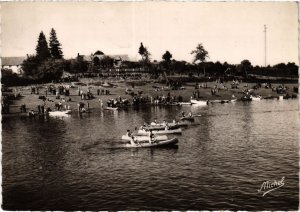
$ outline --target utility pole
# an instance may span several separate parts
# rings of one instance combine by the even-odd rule
[[[266,38],[267,32],[267,28],[265,24],[264,26],[264,51],[265,55],[264,53],[264,58],[265,68],[267,65],[267,36]]]

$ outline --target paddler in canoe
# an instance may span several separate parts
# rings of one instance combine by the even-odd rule
[[[150,130],[149,135],[149,143],[152,144],[153,143],[154,133],[153,135],[152,130]]]
[[[185,115],[185,114],[183,110],[181,114],[184,119]]]
[[[130,130],[128,129],[126,133],[126,136],[131,137],[132,134]]]

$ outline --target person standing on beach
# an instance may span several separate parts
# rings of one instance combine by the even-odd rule
[[[45,102],[41,105],[41,113],[44,114],[44,110]]]
[[[38,112],[40,115],[41,111],[41,107],[39,103],[37,107],[38,108]]]
[[[62,108],[62,103],[63,102],[59,101],[58,106],[58,107],[59,112]]]
[[[78,112],[81,112],[81,108],[79,103],[77,104],[78,108]]]
[[[103,106],[103,103],[101,99],[99,99],[100,104],[100,108],[104,107]]]

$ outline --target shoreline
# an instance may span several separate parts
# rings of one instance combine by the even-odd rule
[[[179,102],[190,102],[191,98],[211,102],[211,104],[216,103],[227,103],[222,101],[228,101],[236,99],[239,101],[244,95],[245,90],[250,90],[254,95],[258,95],[263,98],[277,98],[280,96],[288,95],[291,97],[298,98],[298,94],[293,89],[299,85],[295,83],[285,84],[287,89],[285,93],[280,94],[270,88],[261,87],[257,89],[252,89],[257,83],[239,83],[238,88],[231,88],[231,82],[223,83],[209,82],[203,83],[199,83],[197,88],[195,88],[196,83],[185,83],[182,89],[177,90],[173,90],[163,84],[157,83],[143,83],[132,86],[128,85],[132,82],[114,82],[115,87],[105,87],[94,85],[88,86],[96,82],[83,80],[73,87],[71,83],[48,84],[38,85],[39,89],[38,94],[31,94],[31,86],[17,87],[10,87],[13,91],[11,95],[15,92],[19,92],[21,97],[15,100],[12,100],[12,104],[10,106],[10,112],[13,113],[19,112],[22,104],[26,105],[27,111],[32,110],[37,111],[38,105],[44,105],[46,109],[48,106],[53,110],[58,102],[62,102],[62,108],[67,106],[71,108],[72,111],[77,111],[79,102],[85,103],[85,108],[93,109],[96,108],[101,109],[101,102],[104,110],[108,101],[117,99],[128,100],[130,104],[125,107],[131,107],[134,98],[144,100],[135,106],[149,106],[154,99],[163,99],[164,101],[169,97],[167,104],[161,103],[153,105],[166,106],[174,106],[170,104],[176,104]],[[49,84],[54,87],[63,86],[69,86],[69,96],[64,95],[60,95],[57,100],[57,95],[53,95],[53,93],[47,92],[46,102],[38,98],[42,96],[46,96],[46,85],[49,89]],[[90,99],[82,99],[78,92],[86,93],[90,92],[94,98]],[[98,89],[101,90],[109,91],[109,94],[105,95],[98,95]],[[212,90],[213,88],[217,89],[215,95],[212,95]],[[277,87],[282,84],[272,84],[272,86]],[[207,87],[200,87],[204,83]],[[1,92],[5,95],[7,92]]]

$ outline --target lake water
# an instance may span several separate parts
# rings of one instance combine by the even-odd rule
[[[2,144],[3,208],[11,210],[153,210],[197,210],[241,209],[250,210],[297,210],[299,203],[299,181],[298,177],[299,165],[299,116],[297,100],[266,100],[261,102],[218,104],[201,107],[150,107],[117,111],[102,111],[95,109],[89,114],[79,115],[75,113],[65,118],[37,118],[33,119],[16,117],[2,118]],[[149,123],[155,119],[162,121],[165,119],[170,121],[179,115],[182,110],[188,112],[192,110],[194,114],[202,114],[193,125],[184,130],[182,135],[177,136],[179,140],[178,148],[140,149],[128,149],[116,148],[121,136],[129,129],[140,126],[144,121]],[[278,181],[285,177],[283,186],[263,196],[258,191],[264,181]]]

